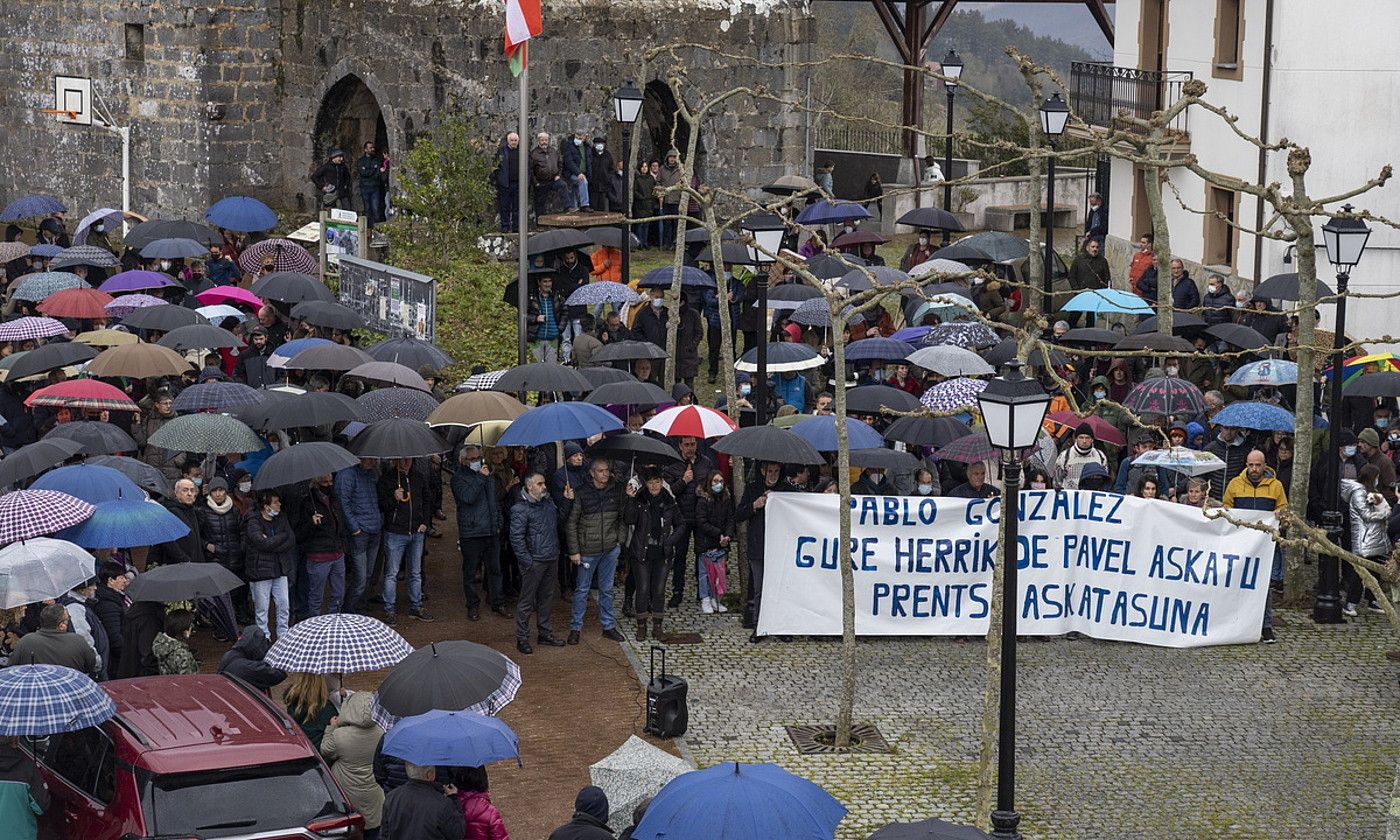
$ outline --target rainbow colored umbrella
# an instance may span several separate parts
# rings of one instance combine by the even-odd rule
[[[1369,373],[1388,371],[1400,371],[1400,358],[1390,353],[1379,353],[1359,356],[1346,359],[1343,364],[1343,385],[1349,384],[1354,380],[1364,374]],[[1332,372],[1332,366],[1323,370],[1323,375],[1330,379]]]

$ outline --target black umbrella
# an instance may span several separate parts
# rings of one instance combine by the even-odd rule
[[[403,418],[392,418],[372,423],[360,432],[350,441],[349,451],[358,456],[385,459],[424,457],[441,454],[449,448],[445,441],[431,428],[422,422]]]
[[[636,377],[628,371],[610,367],[585,367],[578,371],[590,383],[590,388],[594,389],[610,383],[629,382],[637,382]]]
[[[279,271],[261,277],[252,284],[250,291],[261,298],[287,303],[298,303],[303,301],[316,300],[334,302],[334,295],[326,285],[312,275],[291,271]]]
[[[959,242],[940,249],[934,252],[933,259],[946,259],[964,263],[989,262],[994,261],[990,254],[974,245]]]
[[[140,249],[157,240],[164,239],[190,239],[204,245],[216,245],[222,242],[221,236],[211,228],[201,223],[173,220],[154,219],[134,225],[121,239],[125,247]]]
[[[995,367],[999,367],[1017,357],[1018,345],[1015,338],[1007,338],[981,354],[984,360],[989,364]],[[1026,364],[1030,366],[1045,367],[1045,359],[1042,350],[1038,347],[1029,354]],[[1055,366],[1066,364],[1069,360],[1067,356],[1058,350],[1050,349],[1050,365]]]
[[[583,232],[575,229],[566,228],[550,230],[540,233],[530,235],[528,240],[527,255],[532,257],[550,252],[588,247],[594,244],[593,240]]]
[[[171,602],[218,596],[229,592],[243,585],[243,580],[220,564],[208,562],[187,562],[155,567],[139,574],[124,591],[133,601],[148,601]]]
[[[76,441],[59,438],[49,440],[42,440],[20,447],[0,461],[0,487],[17,484],[63,462],[81,451],[82,445]]]
[[[838,256],[827,254],[821,254],[809,258],[806,263],[806,268],[816,279],[831,280],[842,277],[852,271],[854,267],[862,267],[867,265],[865,260],[857,256],[846,254]]]
[[[127,476],[139,487],[147,492],[169,498],[173,496],[173,487],[161,471],[155,466],[128,456],[106,455],[87,456],[84,463],[112,468]]]
[[[304,300],[291,308],[291,316],[314,326],[340,330],[351,330],[365,326],[365,320],[359,313],[339,303],[320,300]]]
[[[81,453],[88,455],[100,455],[136,451],[137,445],[130,435],[114,424],[97,421],[72,421],[58,424],[44,436],[44,439],[66,439],[75,441],[82,445]]]
[[[1269,347],[1271,343],[1267,338],[1257,331],[1241,324],[1225,323],[1208,327],[1205,332],[1231,345],[1247,351],[1257,351]]]
[[[810,443],[788,430],[769,425],[740,428],[717,440],[712,447],[715,451],[734,456],[786,464],[804,464],[815,465],[824,463],[823,457]]]
[[[821,366],[824,362],[823,358],[807,344],[791,342],[769,342],[767,346],[766,363],[768,374],[792,371],[799,371]],[[736,365],[736,369],[752,373],[757,372],[757,348],[753,348],[742,355]]]
[[[896,469],[916,469],[919,464],[918,459],[911,454],[884,448],[869,448],[867,449],[854,449],[849,452],[849,466],[863,468]]]
[[[123,326],[132,329],[156,330],[167,332],[186,326],[197,325],[210,326],[207,320],[192,309],[168,304],[137,309],[122,319]]]
[[[633,462],[652,465],[680,461],[681,457],[676,449],[667,442],[645,434],[625,433],[605,438],[586,449],[587,457],[606,457],[618,460],[629,460]]]
[[[430,343],[413,337],[401,337],[386,340],[367,348],[366,352],[376,360],[396,363],[415,370],[426,366],[436,369],[445,368],[453,364],[454,358]]]
[[[523,391],[550,391],[583,393],[592,389],[587,379],[575,370],[553,363],[541,362],[518,366],[504,373],[491,388],[491,390],[510,392]]]
[[[973,246],[986,253],[995,261],[1015,260],[1027,257],[1030,252],[1029,242],[1026,238],[999,231],[989,231],[965,237],[958,241],[962,244]]]
[[[621,228],[616,227],[605,226],[587,229],[585,233],[593,244],[603,247],[621,249],[623,241]],[[640,248],[640,240],[634,235],[630,235],[631,247],[635,249]]]
[[[875,831],[867,840],[989,840],[989,836],[975,827],[951,823],[935,818],[913,823],[891,823]]]
[[[721,242],[720,259],[722,263],[731,264],[747,264],[751,262],[750,256],[746,245],[738,242]],[[713,247],[707,246],[696,255],[695,262],[714,263]]]
[[[88,345],[75,342],[60,342],[46,344],[27,352],[11,365],[6,380],[13,382],[56,369],[89,361],[97,355],[96,349]]]
[[[1400,372],[1390,370],[1361,375],[1343,386],[1343,397],[1366,397],[1371,398],[1400,396]],[[2,471],[4,465],[0,465]]]
[[[918,398],[904,390],[886,385],[871,384],[849,389],[846,393],[846,405],[847,413],[872,414],[879,414],[882,407],[898,411],[916,411],[920,406]]]
[[[598,405],[607,405],[612,404],[653,407],[661,404],[675,402],[674,398],[662,388],[649,382],[624,381],[600,385],[587,396],[586,401]]]
[[[1125,337],[1111,330],[1096,328],[1076,328],[1068,331],[1061,336],[1060,341],[1064,343],[1076,343],[1113,345]]]
[[[387,387],[373,390],[362,395],[356,401],[360,408],[360,421],[370,423],[393,417],[408,418],[425,422],[430,414],[438,407],[439,403],[431,394],[417,389],[400,387]]]
[[[891,423],[884,436],[886,440],[897,441],[920,446],[940,447],[973,433],[970,426],[950,417],[935,418],[907,416],[898,418]]]
[[[1155,332],[1128,336],[1115,343],[1113,350],[1144,350],[1168,353],[1189,353],[1194,351],[1194,345],[1180,337]]]
[[[594,363],[607,363],[645,359],[659,360],[669,358],[664,349],[650,342],[634,340],[624,340],[605,345],[602,349],[595,352],[591,360]]]
[[[285,363],[284,368],[292,370],[314,370],[347,371],[367,362],[374,362],[373,358],[360,349],[351,346],[331,343],[314,345],[299,352]]]
[[[782,283],[770,288],[768,296],[769,308],[777,310],[795,310],[802,302],[823,296],[819,289],[802,283]]]
[[[703,228],[691,228],[687,230],[684,237],[684,241],[688,244],[710,244],[712,240],[709,230],[702,227]],[[738,233],[728,229],[722,229],[720,236],[721,242],[738,240]]]
[[[1198,330],[1207,326],[1200,316],[1187,312],[1173,312],[1173,333],[1177,335]],[[1135,335],[1158,331],[1159,318],[1155,315],[1140,321],[1131,333]]]
[[[260,430],[274,430],[328,425],[343,421],[356,421],[361,419],[359,404],[347,395],[336,392],[308,392],[300,395],[268,390],[263,402],[239,411],[238,416],[252,428]]]
[[[867,291],[876,286],[892,286],[911,279],[908,274],[896,268],[883,266],[864,266],[851,269],[841,276],[835,285],[855,293]]]
[[[548,276],[554,278],[554,285],[553,290],[566,299],[571,294],[580,286],[577,282],[561,275],[554,268],[546,266],[530,267],[527,278],[527,291],[532,293],[535,289],[540,278]],[[518,277],[511,280],[505,287],[502,294],[502,301],[518,308],[519,302]]]
[[[260,490],[302,483],[359,464],[359,458],[340,446],[330,442],[302,442],[279,451],[265,461],[254,478],[254,488]]]
[[[197,349],[205,350],[238,348],[243,346],[244,342],[231,332],[220,327],[206,323],[178,327],[165,334],[156,344],[178,351]]]
[[[1295,271],[1271,276],[1255,288],[1253,294],[1257,297],[1295,301],[1300,297],[1298,276]],[[1316,287],[1316,292],[1319,297],[1336,295],[1334,289],[1319,278]]]
[[[396,717],[407,717],[435,710],[455,711],[474,709],[486,714],[495,714],[513,698],[520,685],[519,669],[509,658],[489,647],[462,639],[432,643],[416,650],[397,664],[379,685],[375,700],[382,710]]]
[[[900,224],[925,229],[934,229],[954,231],[963,231],[964,227],[953,214],[937,207],[919,207],[905,213],[896,220],[896,224]]]

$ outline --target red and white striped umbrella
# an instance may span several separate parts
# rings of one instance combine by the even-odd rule
[[[703,406],[689,405],[670,408],[659,413],[644,425],[644,429],[654,431],[667,436],[707,438],[723,437],[738,428],[737,424],[725,414]]]

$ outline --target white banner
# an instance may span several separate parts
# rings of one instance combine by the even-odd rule
[[[1023,491],[1020,498],[1019,635],[1059,635],[1074,631],[1097,638],[1172,647],[1258,642],[1274,550],[1269,534],[1207,517],[1200,509],[1174,503],[1086,491]],[[986,635],[1001,499],[856,496],[852,500],[851,553],[855,579],[856,632],[863,635]],[[841,631],[841,582],[837,564],[839,495],[776,493],[767,501],[764,576],[759,634],[839,635]],[[1234,519],[1274,522],[1271,512],[1231,510]]]

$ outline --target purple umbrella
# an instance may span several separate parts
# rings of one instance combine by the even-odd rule
[[[106,280],[99,286],[99,290],[110,294],[157,289],[176,285],[174,281],[166,275],[156,272],[144,270],[131,270],[116,274]]]
[[[61,529],[83,522],[91,516],[95,509],[93,505],[65,493],[43,490],[19,490],[0,496],[0,545],[51,534]]]

